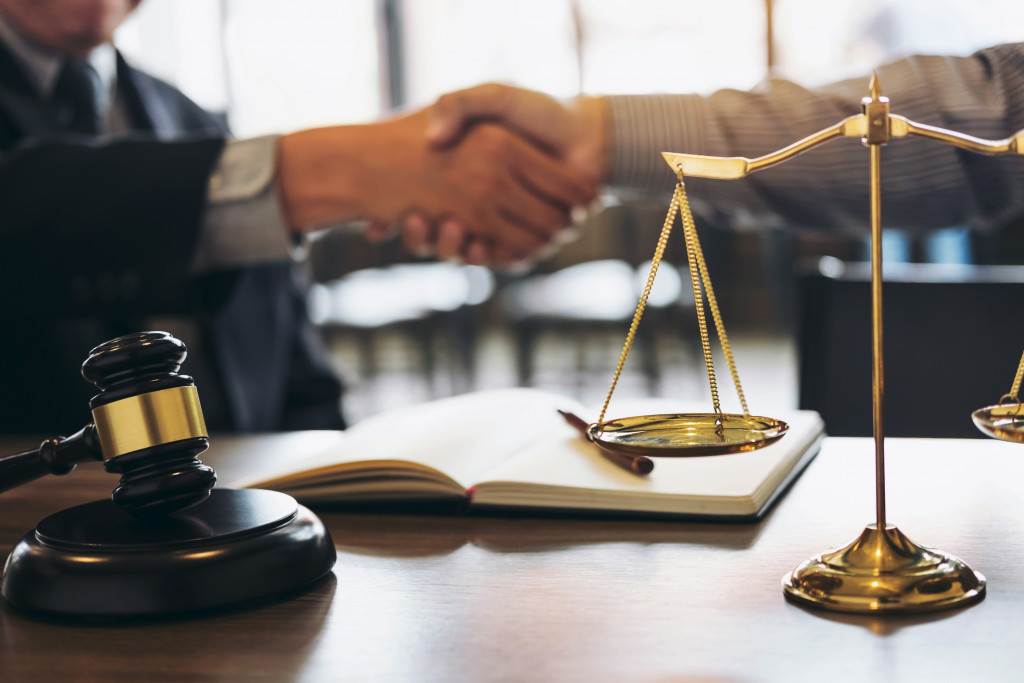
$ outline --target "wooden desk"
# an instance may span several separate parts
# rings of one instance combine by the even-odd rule
[[[812,611],[784,601],[780,577],[809,556],[846,543],[874,519],[873,448],[868,439],[833,439],[763,523],[738,526],[640,521],[422,516],[320,510],[339,550],[333,575],[298,597],[186,619],[84,624],[37,618],[0,604],[0,679],[7,682],[96,680],[311,681],[814,681],[1019,680],[1024,670],[1024,533],[1024,447],[986,440],[891,440],[887,441],[888,517],[915,541],[959,556],[988,577],[988,596],[977,606],[921,617],[873,618]],[[115,481],[96,464],[62,477],[51,477],[0,495],[0,544],[6,552],[37,520],[60,509],[108,495]],[[226,477],[249,461],[288,453],[287,439],[216,439],[208,458]]]

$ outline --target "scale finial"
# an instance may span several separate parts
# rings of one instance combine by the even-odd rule
[[[869,90],[871,98],[877,100],[881,95],[881,89],[877,73],[873,71],[869,86]]]

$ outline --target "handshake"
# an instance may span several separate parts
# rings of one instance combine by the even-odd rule
[[[286,222],[292,231],[305,232],[343,221],[367,220],[367,239],[380,240],[398,231],[409,250],[480,265],[513,266],[535,258],[558,241],[559,234],[572,225],[574,209],[591,204],[610,172],[605,105],[601,98],[580,97],[566,104],[540,93],[496,84],[488,84],[442,96],[435,104],[410,114],[374,123],[311,129],[283,135],[278,146],[277,180]]]

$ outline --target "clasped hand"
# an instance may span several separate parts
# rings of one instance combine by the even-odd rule
[[[417,252],[431,251],[441,258],[459,258],[471,263],[507,266],[530,260],[552,243],[559,232],[572,225],[574,208],[589,205],[597,194],[604,169],[580,141],[580,130],[567,108],[542,94],[489,84],[443,97],[434,105],[414,113],[371,124],[314,129],[282,136],[279,150],[278,180],[287,223],[295,230],[309,230],[340,221],[363,219],[368,221],[367,237],[375,240],[397,229],[408,247]],[[515,103],[521,99],[530,106],[516,110]]]

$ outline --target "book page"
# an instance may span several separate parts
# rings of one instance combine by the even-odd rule
[[[258,473],[240,485],[275,488],[339,483],[343,478],[364,479],[369,472],[385,486],[387,477],[416,476],[424,480],[448,481],[464,489],[473,484],[489,470],[534,442],[554,425],[565,424],[557,409],[580,410],[575,402],[548,392],[529,389],[505,389],[472,393],[411,406],[371,417],[346,430],[338,444],[321,453],[283,464],[275,470]]]
[[[572,428],[555,428],[543,439],[492,471],[487,482],[476,487],[474,501],[480,504],[607,509],[621,509],[718,514],[753,514],[782,481],[789,470],[822,434],[821,418],[815,413],[803,410],[771,415],[789,423],[790,431],[775,444],[744,453],[705,457],[655,458],[655,469],[649,476],[638,476],[603,458],[595,445],[585,441]]]

